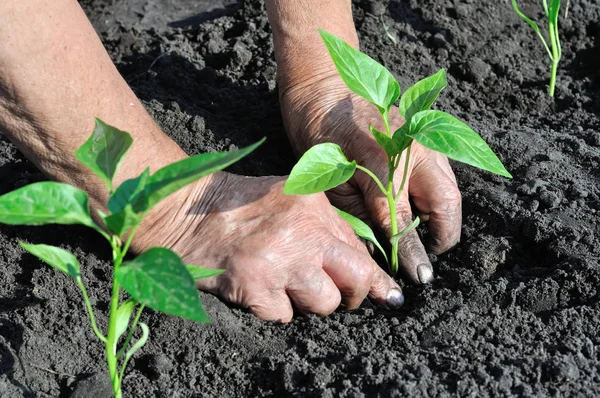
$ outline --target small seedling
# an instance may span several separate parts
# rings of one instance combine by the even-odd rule
[[[390,257],[377,241],[373,232],[366,224],[357,218],[339,210],[338,211],[360,237],[373,242],[384,255],[392,275],[396,275],[398,268],[398,241],[419,224],[418,216],[405,230],[399,231],[396,210],[396,204],[406,184],[411,148],[413,141],[456,160],[511,178],[509,173],[481,137],[463,122],[444,112],[429,109],[447,84],[445,71],[441,70],[435,74],[418,82],[400,95],[400,85],[386,68],[368,56],[353,48],[338,37],[321,30],[320,33],[341,77],[350,90],[369,101],[379,110],[386,132],[377,131],[372,125],[368,126],[374,138],[388,156],[388,178],[385,184],[370,170],[346,158],[340,147],[333,143],[323,143],[312,147],[303,155],[293,169],[284,187],[285,194],[311,194],[332,189],[349,180],[358,169],[371,177],[388,201],[392,233],[390,240],[392,248]],[[390,129],[389,112],[399,97],[399,112],[407,122],[393,133]],[[394,187],[393,175],[399,167],[404,153],[404,162],[402,179],[399,187]]]
[[[98,326],[80,271],[80,264],[74,255],[60,248],[48,245],[19,243],[24,249],[49,265],[71,277],[81,290],[92,328],[98,339],[104,343],[109,373],[115,398],[123,397],[121,388],[125,369],[132,355],[146,343],[149,335],[149,327],[138,320],[145,307],[198,322],[208,322],[209,318],[201,304],[195,281],[217,275],[224,272],[185,264],[177,254],[167,248],[153,247],[129,262],[124,260],[136,232],[145,215],[158,203],[182,187],[232,164],[256,149],[263,141],[239,150],[221,153],[208,153],[190,157],[162,168],[153,174],[147,169],[139,176],[124,182],[113,191],[112,179],[133,141],[130,135],[96,119],[96,126],[91,136],[75,153],[76,157],[106,183],[110,196],[107,207],[110,214],[98,213],[106,230],[99,226],[90,216],[87,193],[69,185],[55,182],[41,182],[32,184],[0,196],[0,223],[14,225],[79,224],[92,228],[104,236],[111,246],[114,266],[107,333],[103,334]],[[141,333],[136,342],[131,343],[138,325]],[[123,301],[119,300],[122,288],[130,297]]]
[[[535,22],[522,13],[518,7],[516,0],[512,0],[512,5],[518,16],[531,26],[538,36],[547,52],[551,61],[551,71],[549,87],[549,95],[553,97],[555,90],[555,84],[558,65],[562,54],[558,30],[558,20],[561,0],[542,0],[543,8],[545,14],[548,21],[548,33],[550,44],[550,48],[548,45],[536,22]],[[568,3],[567,6],[567,10],[566,16],[568,12]]]

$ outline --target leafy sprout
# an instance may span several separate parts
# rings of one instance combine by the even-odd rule
[[[519,8],[517,4],[517,0],[512,0],[512,5],[517,15],[527,23],[536,33],[543,45],[551,61],[551,71],[549,87],[549,95],[553,97],[555,90],[555,85],[558,65],[562,55],[560,40],[558,30],[558,22],[559,12],[561,4],[561,0],[543,0],[542,3],[544,13],[547,19],[550,47],[536,22],[526,16]],[[565,18],[568,14],[569,3],[567,3]]]
[[[58,182],[41,182],[32,184],[0,196],[0,223],[16,225],[80,224],[94,229],[107,239],[112,249],[113,275],[108,327],[105,334],[100,330],[80,272],[80,265],[76,257],[63,249],[49,245],[20,243],[24,249],[52,267],[72,278],[81,290],[92,328],[97,337],[105,346],[107,363],[115,398],[121,398],[124,372],[130,359],[136,351],[143,347],[149,336],[149,327],[140,321],[140,315],[145,307],[198,322],[208,322],[209,318],[202,306],[195,284],[196,280],[219,275],[222,271],[185,264],[177,254],[166,248],[154,247],[130,261],[124,261],[139,225],[152,207],[182,187],[236,162],[256,149],[264,140],[236,151],[200,154],[166,166],[151,174],[148,168],[137,177],[127,180],[113,190],[113,179],[133,141],[129,134],[96,119],[96,125],[91,137],[75,152],[76,158],[103,180],[109,191],[108,214],[98,212],[104,226],[96,224],[90,215],[87,194],[78,188]],[[119,297],[123,289],[130,297],[121,303]],[[139,329],[142,335],[133,343],[134,334]]]
[[[418,216],[404,230],[399,230],[395,206],[406,184],[412,143],[415,141],[425,147],[443,154],[452,159],[510,178],[510,174],[482,138],[465,123],[445,112],[430,109],[448,82],[444,69],[414,84],[401,95],[400,85],[386,68],[367,55],[353,48],[341,39],[320,29],[320,34],[342,79],[350,90],[373,104],[379,112],[386,130],[380,132],[370,124],[368,129],[387,155],[389,172],[387,181],[382,181],[371,171],[354,161],[349,161],[339,146],[332,143],[323,143],[312,147],[303,155],[292,170],[284,188],[285,194],[309,194],[328,190],[347,182],[358,169],[372,178],[388,201],[392,233],[388,240],[392,248],[390,256],[386,255],[382,245],[378,242],[372,230],[361,220],[340,210],[337,211],[353,228],[357,235],[372,242],[383,252],[392,275],[396,275],[399,263],[398,252],[398,242],[419,224]],[[399,98],[398,110],[407,123],[395,131],[391,131],[389,120],[390,111]],[[394,186],[393,175],[401,166],[403,157],[402,179],[399,187]]]

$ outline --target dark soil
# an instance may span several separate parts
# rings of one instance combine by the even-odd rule
[[[555,100],[546,94],[550,62],[532,30],[515,15],[508,1],[434,0],[361,1],[355,2],[355,20],[364,50],[393,70],[404,88],[443,67],[449,72],[449,86],[437,106],[472,124],[497,153],[515,178],[511,181],[456,163],[455,167],[464,200],[463,240],[455,251],[433,259],[438,278],[430,288],[407,287],[407,305],[399,312],[382,311],[366,303],[357,311],[336,313],[326,318],[303,316],[288,325],[267,324],[206,294],[203,300],[215,323],[207,326],[148,312],[142,317],[152,330],[150,343],[134,358],[125,381],[126,397],[348,396],[599,396],[600,388],[600,6],[596,0],[572,1],[568,18],[561,26],[563,54]],[[135,0],[126,1],[88,0],[82,2],[121,72],[163,128],[190,154],[246,145],[267,135],[267,144],[247,160],[232,168],[233,172],[254,175],[287,174],[295,161],[284,134],[279,112],[271,36],[262,2]],[[110,272],[108,247],[91,233],[74,227],[18,228],[1,226],[0,233],[0,391],[1,397],[68,397],[78,385],[76,396],[102,396],[103,350],[90,329],[76,286],[27,254],[17,245],[18,240],[64,245],[80,257],[89,291],[105,326]],[[44,177],[4,139],[0,143],[1,194]],[[522,0],[524,11],[541,18],[536,2]],[[384,23],[397,43],[384,34]]]

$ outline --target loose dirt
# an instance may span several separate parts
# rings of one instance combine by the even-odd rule
[[[360,1],[354,2],[355,21],[364,50],[391,69],[404,88],[443,67],[449,72],[449,86],[436,106],[471,124],[498,154],[515,179],[509,180],[454,163],[464,202],[463,239],[452,253],[432,258],[438,277],[432,287],[406,287],[407,305],[398,312],[383,311],[367,303],[353,312],[338,312],[326,318],[302,315],[288,325],[267,324],[206,294],[202,298],[215,323],[202,326],[149,311],[142,317],[152,330],[150,342],[132,361],[124,384],[127,397],[318,396],[596,396],[600,394],[600,67],[600,5],[594,0],[571,1],[569,15],[560,28],[563,49],[555,100],[546,94],[550,62],[532,30],[514,14],[509,2],[420,0]],[[249,175],[287,174],[294,162],[279,113],[271,32],[262,1],[131,0],[126,1],[88,0],[81,2],[123,76],[163,128],[190,154],[240,147],[267,136],[267,144],[230,170]],[[92,233],[76,227],[29,228],[0,226],[0,396],[12,397],[110,396],[102,384],[103,352],[90,329],[76,285],[27,254],[18,246],[18,240],[61,245],[77,254],[102,327],[106,324],[110,273],[108,246]],[[3,137],[0,142],[0,194],[45,178]],[[533,1],[523,1],[523,11],[542,19]]]

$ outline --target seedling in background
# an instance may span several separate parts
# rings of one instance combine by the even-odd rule
[[[512,0],[512,5],[515,11],[525,22],[531,26],[538,36],[547,52],[551,61],[551,71],[549,87],[549,95],[553,97],[555,90],[555,84],[558,65],[562,54],[558,30],[558,20],[561,0],[542,0],[544,12],[548,21],[548,34],[550,43],[550,47],[549,47],[536,22],[535,22],[522,13],[518,7],[516,0]],[[567,13],[568,11],[568,3],[567,5]]]
[[[139,176],[124,182],[114,190],[112,184],[113,177],[133,141],[129,134],[112,127],[97,119],[93,134],[75,153],[76,157],[106,183],[110,193],[108,204],[109,214],[99,214],[106,230],[93,221],[89,211],[86,193],[70,185],[54,182],[41,182],[32,184],[0,196],[0,223],[14,225],[80,224],[94,229],[107,239],[111,247],[114,266],[108,325],[106,335],[99,329],[86,289],[81,277],[79,263],[74,255],[60,248],[48,245],[20,243],[23,248],[49,265],[70,276],[81,290],[94,334],[104,343],[108,368],[115,397],[122,397],[121,388],[125,369],[132,355],[146,343],[149,335],[149,326],[139,321],[141,313],[146,306],[160,312],[185,318],[198,322],[208,322],[209,318],[201,304],[195,281],[217,275],[224,272],[185,264],[177,254],[167,248],[153,247],[133,260],[123,262],[140,223],[153,206],[182,187],[216,171],[221,170],[247,155],[260,145],[262,141],[248,147],[231,152],[202,154],[185,159],[162,168],[151,175],[148,168]],[[119,298],[122,288],[131,297],[121,302]],[[139,326],[140,337],[132,344],[134,333]]]
[[[387,154],[388,162],[388,180],[384,183],[372,172],[355,161],[348,160],[339,146],[333,143],[318,144],[307,151],[294,167],[284,187],[285,194],[311,194],[332,189],[349,180],[358,169],[371,177],[388,201],[392,232],[390,239],[392,249],[390,257],[377,241],[373,232],[364,222],[342,211],[338,211],[360,237],[373,242],[385,256],[391,274],[396,275],[398,268],[398,241],[419,224],[418,216],[405,230],[399,231],[396,212],[396,204],[406,184],[411,146],[414,141],[432,150],[437,151],[453,159],[511,178],[509,173],[481,137],[463,122],[444,112],[430,109],[442,90],[447,84],[444,70],[420,81],[408,89],[400,96],[400,85],[386,68],[368,56],[353,48],[338,37],[320,30],[321,36],[341,77],[350,90],[369,101],[378,109],[385,127],[384,133],[376,130],[372,125],[368,126],[375,139]],[[399,97],[399,112],[407,122],[393,133],[389,124],[389,113]],[[394,186],[393,177],[404,155],[402,180],[399,187]]]

